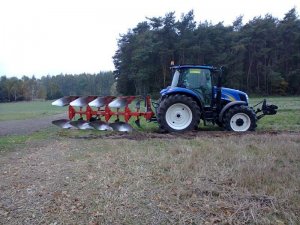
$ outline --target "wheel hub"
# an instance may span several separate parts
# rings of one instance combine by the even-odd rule
[[[182,103],[177,103],[169,107],[166,113],[166,121],[171,128],[175,130],[182,130],[188,127],[191,123],[193,118],[191,109],[186,105]]]
[[[237,113],[232,116],[230,121],[230,125],[233,131],[241,132],[243,131],[247,131],[251,125],[251,121],[250,118],[247,114],[243,113]]]
[[[236,125],[238,126],[242,126],[244,123],[243,119],[239,118],[236,120]]]

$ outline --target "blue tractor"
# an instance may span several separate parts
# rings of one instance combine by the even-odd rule
[[[52,105],[61,106],[68,106],[68,119],[61,119],[52,121],[53,124],[63,128],[94,129],[99,130],[111,130],[131,132],[134,129],[127,122],[132,118],[136,118],[136,124],[140,126],[140,118],[144,117],[148,121],[158,121],[161,131],[170,132],[182,132],[197,129],[201,119],[205,123],[210,122],[230,131],[242,132],[255,130],[257,121],[264,116],[276,114],[277,110],[277,106],[273,105],[267,105],[265,100],[261,102],[262,107],[255,110],[249,106],[248,97],[246,93],[236,90],[222,87],[221,82],[221,78],[224,73],[225,67],[218,68],[207,66],[181,65],[183,66],[172,66],[173,76],[172,85],[160,91],[161,97],[158,103],[151,102],[156,110],[155,114],[152,109],[150,96],[146,96],[144,100],[145,104],[145,111],[140,110],[140,104],[143,99],[141,96],[121,96],[117,97],[113,96],[65,96],[53,102]],[[136,103],[135,110],[128,106],[135,101]],[[213,78],[217,78],[217,85],[213,87]],[[109,123],[114,116],[116,118],[115,122]],[[118,120],[123,117],[124,121]]]
[[[262,107],[255,110],[249,106],[248,95],[241,91],[233,89],[222,87],[221,80],[222,76],[225,72],[225,67],[217,68],[210,66],[188,65],[183,65],[179,66],[172,66],[173,76],[172,85],[160,91],[161,96],[156,109],[156,117],[162,131],[171,132],[178,132],[192,130],[198,128],[201,119],[205,123],[210,122],[224,128],[225,130],[239,132],[254,131],[257,125],[257,121],[264,116],[276,114],[277,110],[277,106],[273,105],[267,105],[265,99],[262,103]],[[213,87],[213,78],[217,77],[217,85]]]

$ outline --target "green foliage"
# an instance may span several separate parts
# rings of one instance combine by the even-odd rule
[[[40,78],[42,82],[46,88],[47,92],[47,99],[56,99],[62,96],[77,95],[109,95],[111,87],[114,82],[114,77],[112,72],[101,72],[97,74],[87,74],[85,73],[77,75],[73,75],[69,74],[53,76],[52,77],[48,76]]]
[[[11,78],[7,78],[5,75],[0,78],[0,102],[6,102],[19,101],[26,100],[26,101],[38,99],[55,99],[59,98],[63,96],[74,95],[110,95],[111,87],[115,81],[112,72],[101,72],[97,74],[87,74],[85,73],[77,75],[66,74],[64,75],[62,74],[54,76],[44,76],[40,79],[36,79],[34,76],[31,78],[24,76],[20,79],[15,77]]]
[[[295,9],[291,9],[281,21],[267,14],[263,17],[256,17],[243,26],[243,16],[238,17],[231,26],[224,26],[222,22],[215,25],[207,22],[197,24],[194,20],[193,10],[184,15],[176,22],[173,12],[166,14],[165,17],[149,18],[145,21],[141,22],[134,28],[121,36],[118,42],[118,49],[114,57],[114,63],[116,68],[115,75],[118,79],[117,86],[118,91],[124,95],[158,93],[160,89],[170,84],[171,78],[168,68],[172,60],[177,64],[196,64],[225,65],[230,69],[224,85],[257,94],[278,94],[282,95],[291,94],[299,94],[300,70],[300,21]]]

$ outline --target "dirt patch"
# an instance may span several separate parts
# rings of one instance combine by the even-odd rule
[[[91,133],[87,132],[86,134],[73,134],[72,131],[65,131],[69,134],[63,133],[59,133],[58,136],[66,137],[72,139],[85,139],[89,140],[96,139],[123,139],[139,141],[154,139],[178,139],[178,138],[190,140],[199,137],[208,137],[212,138],[217,137],[229,137],[233,136],[240,137],[247,135],[264,135],[295,134],[300,134],[300,132],[294,131],[269,131],[247,132],[239,133],[235,132],[221,131],[208,131],[197,130],[193,131],[179,133],[161,133],[157,131],[155,132],[145,132],[135,131],[130,133],[126,132],[111,132],[104,134]]]
[[[167,134],[135,132],[131,133],[111,133],[108,137],[101,136],[89,139],[84,137],[78,138],[64,138],[57,136],[38,145],[30,141],[23,147],[0,157],[0,224],[86,224],[90,225],[103,224],[289,224],[299,224],[299,165],[299,134],[286,132],[253,132],[245,134],[239,134],[217,131],[200,131],[181,134]],[[148,138],[149,142],[137,142]],[[184,139],[175,140],[179,137]]]
[[[65,113],[62,114],[54,115],[46,117],[41,118],[29,119],[25,120],[5,121],[1,121],[0,124],[0,136],[13,135],[23,135],[30,134],[36,131],[38,131],[44,128],[51,126],[51,121],[64,118],[65,117]]]

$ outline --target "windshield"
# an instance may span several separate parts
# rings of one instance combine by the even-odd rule
[[[205,106],[209,106],[211,104],[212,90],[211,72],[209,69],[193,68],[181,68],[180,71],[176,70],[174,74],[172,83],[171,87],[176,87],[174,86],[190,89],[198,93],[203,102],[204,102]]]
[[[176,70],[173,76],[173,78],[172,82],[171,87],[176,87],[178,84],[179,76],[180,74],[178,70]]]

